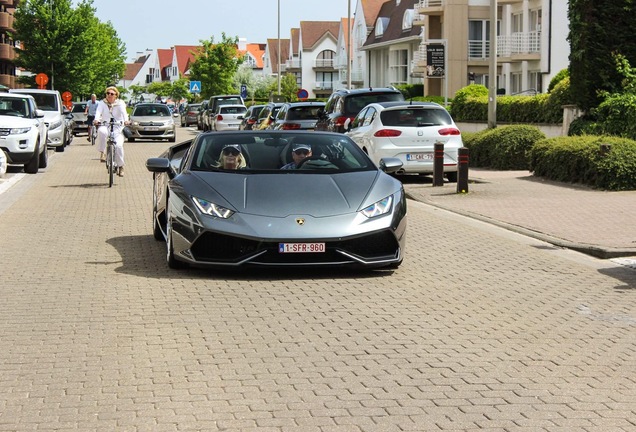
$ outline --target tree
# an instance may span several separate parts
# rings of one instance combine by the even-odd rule
[[[101,23],[95,16],[92,0],[82,0],[76,8],[72,7],[71,0],[24,0],[19,3],[14,15],[15,39],[22,41],[24,49],[15,48],[18,54],[16,64],[35,74],[42,72],[47,74],[49,78],[48,88],[68,91],[78,96],[86,96],[92,93],[102,94],[106,86],[114,84],[125,70],[124,57],[125,47],[110,23]],[[26,77],[26,84],[34,85],[34,77]]]
[[[243,57],[239,54],[237,46],[238,42],[238,37],[231,39],[227,37],[225,33],[222,33],[222,41],[216,44],[213,37],[208,41],[200,41],[203,47],[202,51],[196,56],[190,70],[191,79],[197,81],[201,81],[201,95],[206,98],[214,95],[223,94],[230,94],[237,93],[238,89],[234,87],[234,76],[239,66],[243,61]]]
[[[636,28],[636,5],[633,0],[570,0],[568,12],[570,28],[568,39],[570,43],[570,63],[571,91],[577,105],[587,111],[599,105],[602,100],[602,92],[614,93],[620,89],[623,78],[617,70],[613,55],[617,53],[623,55],[631,64],[636,64],[636,44],[629,43],[633,37],[634,28]]]
[[[297,97],[298,87],[297,83],[296,78],[293,74],[287,74],[282,77],[281,82],[281,95],[284,96],[286,101],[292,102],[297,101]],[[271,94],[278,94],[278,83],[276,79],[269,85],[269,90]]]
[[[135,85],[130,85],[128,89],[131,93],[132,101],[136,102],[142,94],[146,92],[146,88],[145,86]]]

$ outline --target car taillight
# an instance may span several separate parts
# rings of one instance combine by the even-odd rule
[[[376,137],[395,137],[400,136],[402,132],[398,130],[388,129],[383,129],[374,133],[375,138]]]
[[[338,127],[343,127],[347,119],[350,119],[350,118],[351,117],[344,116],[340,116],[335,119],[335,126]],[[354,119],[352,118],[351,118],[352,121]]]
[[[443,136],[452,135],[461,135],[461,132],[456,128],[443,128],[438,131],[439,134]]]
[[[220,115],[217,115],[216,119],[217,121],[221,121],[223,120],[223,116],[219,114]]]
[[[256,122],[256,120],[252,118],[250,118],[247,120],[247,124],[255,124]]]
[[[286,130],[291,130],[300,129],[301,127],[301,125],[300,124],[290,123],[284,123],[281,128],[281,129]]]

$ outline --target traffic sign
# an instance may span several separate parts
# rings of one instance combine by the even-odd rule
[[[61,96],[64,101],[71,101],[72,99],[72,94],[68,91],[66,91],[62,93]]]
[[[189,81],[190,85],[189,89],[190,93],[200,93],[201,91],[201,81]]]
[[[46,74],[42,73],[38,73],[35,78],[35,81],[38,86],[40,89],[44,89],[46,85],[48,82],[48,77]]]
[[[244,99],[246,99],[248,95],[247,90],[247,86],[243,84],[242,86],[241,84],[240,91],[241,97]]]
[[[307,90],[301,88],[301,89],[298,90],[297,95],[297,96],[299,100],[303,101],[307,99],[309,95]]]

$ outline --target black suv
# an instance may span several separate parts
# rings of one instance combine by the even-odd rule
[[[330,96],[326,103],[325,109],[320,112],[318,120],[314,130],[344,133],[346,128],[344,126],[347,119],[353,120],[358,113],[367,105],[371,103],[394,101],[405,101],[404,96],[400,91],[393,87],[385,88],[369,88],[346,90],[348,89],[340,89],[333,92]]]

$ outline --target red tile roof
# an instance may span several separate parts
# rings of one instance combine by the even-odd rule
[[[180,76],[185,76],[196,56],[202,51],[203,47],[201,46],[185,46],[177,45],[173,47],[176,55],[179,72]]]

